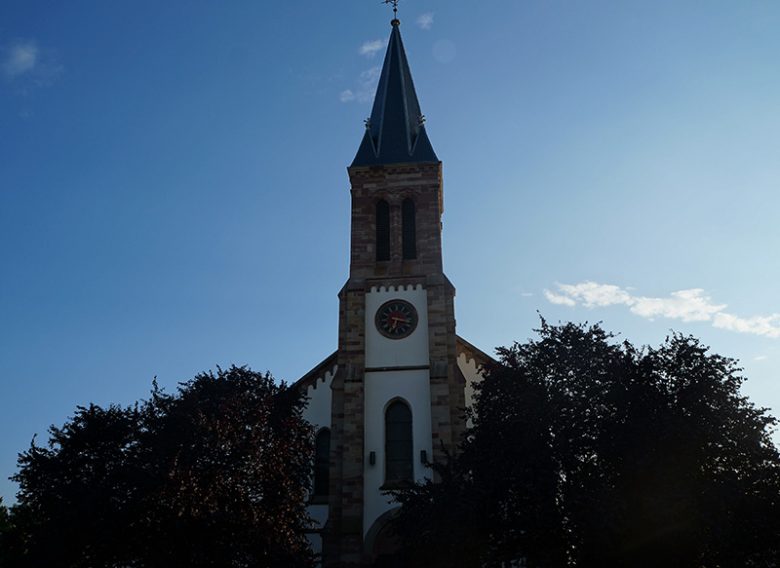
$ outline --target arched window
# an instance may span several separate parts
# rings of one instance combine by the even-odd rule
[[[412,428],[412,414],[408,405],[401,401],[395,401],[388,406],[385,415],[385,482],[390,485],[413,480],[413,451]]]
[[[327,428],[323,428],[318,433],[315,440],[314,480],[313,487],[313,496],[327,496],[329,491],[329,476],[330,454],[330,430]]]
[[[376,261],[385,261],[390,260],[390,207],[386,200],[380,200],[376,206]]]
[[[402,241],[403,259],[416,259],[416,217],[415,204],[412,199],[408,198],[402,202]]]

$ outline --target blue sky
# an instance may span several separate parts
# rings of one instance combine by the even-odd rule
[[[246,364],[293,381],[336,348],[338,291],[348,275],[349,203],[347,168],[357,149],[389,30],[390,10],[374,1],[312,2],[113,2],[4,0],[0,13],[0,495],[12,498],[16,453],[87,402],[128,404],[147,395],[154,375],[167,388],[215,365]],[[659,344],[671,329],[699,336],[718,353],[739,358],[749,379],[744,390],[757,404],[780,410],[780,261],[780,143],[780,3],[715,1],[600,2],[491,0],[484,2],[401,1],[402,30],[430,138],[445,168],[444,270],[457,288],[458,334],[486,350],[532,336],[539,312],[550,321],[596,321],[638,344]]]

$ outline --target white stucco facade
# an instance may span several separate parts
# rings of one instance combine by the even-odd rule
[[[474,388],[477,383],[481,382],[483,378],[479,371],[479,363],[473,358],[468,357],[465,353],[460,353],[457,360],[458,366],[465,379],[465,402],[467,407],[472,407],[474,400]]]
[[[365,305],[365,369],[388,367],[425,366],[429,364],[427,292],[421,285],[404,287],[373,288],[366,294]],[[377,330],[374,322],[374,318],[377,311],[385,302],[396,299],[405,300],[414,306],[418,314],[418,324],[415,330],[409,337],[402,339],[388,339]]]
[[[415,481],[421,481],[430,475],[430,469],[425,467],[420,458],[421,451],[425,451],[429,460],[432,455],[432,438],[429,375],[428,369],[413,371],[391,371],[379,373],[366,373],[365,380],[366,407],[364,441],[365,470],[364,479],[364,522],[363,531],[365,535],[379,516],[393,507],[388,496],[382,494],[382,487],[385,482],[385,410],[390,403],[400,399],[409,405],[412,413],[413,447],[413,469]],[[375,465],[370,464],[371,451],[375,456]]]
[[[307,405],[304,411],[304,418],[314,427],[316,431],[324,427],[331,428],[331,414],[332,394],[331,385],[338,368],[335,364],[334,367],[323,374],[322,377],[316,379],[312,385],[307,388]]]
[[[415,480],[420,481],[429,475],[429,469],[424,466],[420,454],[424,450],[429,458],[432,454],[432,434],[430,401],[427,293],[422,285],[405,287],[373,288],[366,295],[366,344],[365,353],[366,357],[364,431],[364,500],[363,535],[367,533],[377,518],[394,506],[383,492],[385,481],[385,411],[390,403],[398,399],[409,405],[412,414],[413,462],[413,472]],[[413,333],[402,339],[389,339],[378,332],[374,323],[374,316],[381,305],[389,300],[403,299],[415,307],[418,317],[418,323]],[[372,452],[375,460],[374,464],[370,464]]]
[[[428,292],[422,285],[393,287],[373,287],[365,294],[365,373],[363,379],[364,424],[363,439],[363,537],[367,538],[378,519],[397,506],[384,492],[386,488],[385,412],[390,404],[399,400],[408,405],[412,415],[412,469],[414,481],[419,482],[432,478],[432,470],[423,463],[423,454],[427,460],[433,458],[433,440],[431,406],[428,310]],[[332,384],[338,369],[335,355],[319,365],[306,380],[307,406],[303,415],[318,431],[324,428],[332,428]],[[392,300],[404,300],[412,304],[417,312],[418,322],[413,332],[404,339],[392,339],[384,336],[376,329],[375,315],[383,304]],[[465,404],[471,406],[474,400],[474,386],[481,380],[480,365],[486,356],[459,337],[457,365],[465,380]],[[320,555],[323,546],[321,532],[328,520],[329,506],[321,499],[308,505],[308,511],[313,520],[312,529],[308,536],[313,552]]]
[[[331,410],[332,394],[331,385],[337,370],[337,366],[334,367],[315,380],[312,385],[307,388],[307,405],[304,411],[304,418],[318,431],[323,428],[331,429]],[[313,552],[318,555],[322,553],[322,538],[319,532],[324,526],[328,518],[328,503],[309,504],[307,510],[313,521],[312,532],[307,533],[307,537],[310,543]]]

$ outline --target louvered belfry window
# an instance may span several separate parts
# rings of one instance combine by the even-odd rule
[[[385,449],[386,467],[385,471],[386,477],[385,481],[390,485],[413,480],[413,451],[412,428],[412,414],[408,405],[401,401],[394,401],[387,409],[385,415]]]
[[[330,450],[330,430],[326,428],[322,428],[318,433],[315,440],[315,454],[314,473],[313,494],[316,496],[327,496],[329,492],[329,472]]]
[[[402,241],[403,259],[416,259],[417,255],[416,246],[416,217],[415,204],[412,199],[408,198],[402,202]]]
[[[376,210],[376,261],[385,261],[390,260],[390,207],[386,200],[382,200],[377,203]]]

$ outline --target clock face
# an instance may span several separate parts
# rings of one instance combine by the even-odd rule
[[[412,304],[404,300],[397,299],[389,301],[383,304],[377,311],[375,318],[375,324],[379,332],[386,337],[392,339],[401,339],[409,336],[416,328],[418,321],[418,315],[416,310]]]

